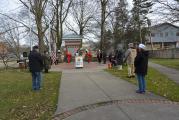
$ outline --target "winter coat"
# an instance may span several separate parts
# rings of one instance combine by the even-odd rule
[[[138,53],[137,54],[137,55],[134,62],[135,68],[135,72],[136,74],[147,75],[148,65],[148,55],[149,55],[148,51],[142,51]]]
[[[29,64],[30,72],[41,72],[43,69],[43,58],[40,53],[36,52],[38,51],[33,50],[29,55]]]
[[[102,57],[102,58],[106,60],[107,55],[105,50],[104,52],[103,50]]]
[[[43,57],[44,67],[46,69],[50,69],[51,60],[49,55],[45,54]]]
[[[118,65],[122,65],[123,63],[123,54],[121,50],[117,50],[119,51],[116,51],[115,58],[116,60]]]
[[[134,64],[134,60],[136,56],[137,52],[136,49],[130,48],[126,51],[125,56],[125,60],[127,64],[130,64],[128,65]]]
[[[111,52],[108,57],[109,61],[112,62],[112,52]]]
[[[97,53],[97,58],[100,59],[102,58],[102,53],[100,52]]]

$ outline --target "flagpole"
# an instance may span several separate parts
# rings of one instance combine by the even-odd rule
[[[51,57],[51,24],[49,20],[49,41],[48,39],[49,47],[49,53]]]
[[[29,17],[29,36],[30,46],[31,52],[32,50],[32,43],[33,45],[31,35],[32,31],[31,20],[31,15],[30,6],[30,2],[29,5],[29,11],[28,9]]]

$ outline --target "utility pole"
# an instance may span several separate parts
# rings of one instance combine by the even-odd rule
[[[31,11],[30,6],[30,2],[29,5],[29,11],[28,9],[29,15],[29,34],[30,48],[32,52],[32,44],[33,46],[32,37],[32,30],[31,17],[31,13],[30,9]]]
[[[51,47],[51,24],[49,20],[49,31],[48,35],[49,39],[48,41],[49,45],[48,43],[49,49],[49,53],[51,57],[51,50],[52,52]]]

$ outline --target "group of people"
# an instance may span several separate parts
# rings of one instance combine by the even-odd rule
[[[143,44],[138,44],[140,45],[136,47],[135,48],[133,43],[129,43],[128,46],[129,47],[127,51],[123,54],[122,50],[118,50],[110,52],[108,57],[110,62],[112,65],[113,66],[118,66],[119,70],[122,70],[122,65],[125,61],[127,63],[128,71],[128,78],[135,77],[136,74],[136,76],[138,80],[139,89],[135,92],[140,93],[145,93],[146,86],[145,83],[145,75],[147,74],[148,64],[148,51],[146,50],[146,46]],[[41,88],[42,78],[42,72],[44,68],[45,73],[48,73],[48,71],[50,68],[51,63],[51,59],[47,52],[43,52],[45,53],[42,55],[39,53],[39,49],[38,46],[34,46],[32,51],[30,52],[29,57],[29,65],[30,71],[32,74],[32,86],[33,90],[38,90]],[[107,60],[107,55],[106,51],[97,50],[97,58],[99,63],[101,63],[103,59],[103,62],[105,65]],[[92,56],[91,52],[86,51],[85,58],[88,63],[92,61]],[[66,54],[68,64],[69,63],[70,63],[72,55],[68,52]]]
[[[148,51],[146,50],[146,46],[143,44],[139,44],[138,46],[134,46],[134,44],[129,42],[127,51],[124,53],[122,49],[114,50],[116,51],[111,51],[108,56],[109,61],[112,67],[116,67],[119,69],[117,70],[122,70],[122,66],[124,62],[125,63],[127,64],[128,72],[128,78],[131,78],[136,76],[138,80],[139,89],[135,92],[140,93],[145,93],[146,86],[145,83],[145,78],[144,80],[146,73],[147,75],[148,63]],[[99,63],[101,63],[103,59],[103,62],[105,65],[106,63],[107,56],[106,51],[105,51],[98,50],[97,53],[97,58]]]
[[[97,57],[98,63],[101,63],[103,60],[103,64],[107,64],[106,63],[108,57],[109,62],[111,63],[112,67],[118,66],[120,67],[118,68],[122,70],[123,58],[123,54],[122,50],[119,50],[111,51],[108,56],[107,58],[107,54],[105,50],[104,51],[98,50],[97,53]]]
[[[83,51],[77,50],[77,53],[76,51],[75,56],[82,56],[86,62],[90,63],[92,60],[92,54],[90,50],[89,52],[86,48],[85,52]]]
[[[90,63],[92,60],[92,53],[91,52],[87,50],[84,52],[83,52],[79,50],[77,50],[75,54],[73,55],[77,57],[78,56],[82,56],[86,62]],[[64,58],[65,60],[63,61],[67,61],[65,62],[70,63],[72,60],[72,54],[68,51],[67,50]]]
[[[91,52],[86,50],[85,57],[85,62],[86,60],[89,64],[92,60],[92,53]]]
[[[104,51],[98,50],[97,53],[97,57],[98,63],[101,63],[103,60],[103,64],[106,64],[107,58],[107,54],[105,50]]]

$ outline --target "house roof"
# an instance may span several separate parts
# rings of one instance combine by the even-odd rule
[[[176,28],[179,29],[179,26],[177,26],[167,22],[159,24],[158,24],[151,27],[152,28],[156,28],[166,25],[168,25]]]
[[[82,40],[84,38],[80,35],[74,34],[66,34],[68,35],[64,35],[62,39],[65,40]]]

